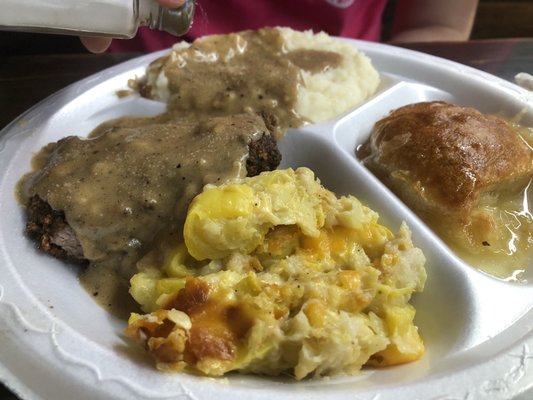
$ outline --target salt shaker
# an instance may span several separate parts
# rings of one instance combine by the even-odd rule
[[[43,33],[57,33],[82,36],[104,36],[118,38],[130,38],[134,36],[139,26],[147,26],[153,29],[163,30],[176,36],[184,35],[191,25],[196,0],[187,0],[182,7],[175,9],[162,8],[155,0],[2,0],[0,16],[0,30],[25,31]]]

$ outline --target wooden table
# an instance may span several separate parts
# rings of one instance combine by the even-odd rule
[[[2,128],[19,115],[48,96],[66,86],[101,70],[135,57],[140,54],[70,54],[66,55],[5,56],[0,65],[0,128]],[[424,43],[402,44],[403,47],[450,59],[490,73],[510,81],[514,81],[514,76],[521,71],[533,74],[533,37],[523,39],[511,39],[472,41],[461,43]],[[14,400],[19,399],[0,384],[0,400]]]

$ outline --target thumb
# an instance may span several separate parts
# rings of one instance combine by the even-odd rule
[[[79,37],[82,43],[90,52],[95,53],[102,53],[108,48],[111,43],[111,39],[107,38],[99,37]]]

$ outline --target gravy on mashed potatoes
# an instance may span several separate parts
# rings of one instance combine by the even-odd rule
[[[299,379],[312,375],[356,374],[364,364],[386,366],[417,360],[424,352],[424,346],[413,321],[416,310],[408,303],[412,293],[423,290],[426,277],[424,256],[421,250],[413,246],[407,226],[403,224],[396,236],[378,222],[378,214],[362,204],[353,196],[337,197],[322,186],[308,168],[267,171],[255,177],[232,180],[220,186],[208,185],[192,202],[186,217],[183,240],[164,244],[139,262],[140,272],[132,278],[130,292],[146,314],[132,314],[126,332],[154,357],[160,370],[187,370],[215,376],[231,371],[250,372],[273,375],[288,373]]]
[[[149,66],[146,77],[140,84],[140,92],[149,98],[166,102],[170,112],[191,114],[210,115],[257,112],[272,115],[278,120],[275,136],[279,139],[287,128],[301,126],[304,122],[320,123],[333,119],[350,110],[375,93],[380,81],[379,74],[373,67],[370,60],[353,46],[322,33],[314,34],[310,31],[300,32],[287,28],[265,28],[255,31],[246,31],[224,35],[213,35],[200,38],[189,44],[184,42],[175,45],[170,54],[155,61]]]

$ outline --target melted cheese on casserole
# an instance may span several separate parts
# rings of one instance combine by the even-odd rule
[[[424,257],[420,249],[413,247],[407,226],[403,223],[396,236],[378,222],[378,215],[352,196],[337,197],[322,186],[308,168],[269,171],[256,177],[237,180],[218,187],[208,186],[190,205],[184,229],[184,240],[147,258],[142,271],[132,278],[130,292],[147,314],[132,314],[126,333],[145,347],[155,357],[158,368],[165,370],[191,370],[215,376],[234,370],[266,374],[291,373],[299,380],[310,375],[356,374],[364,364],[385,366],[417,360],[424,352],[423,343],[413,322],[415,310],[408,302],[413,292],[422,290],[425,282]]]

